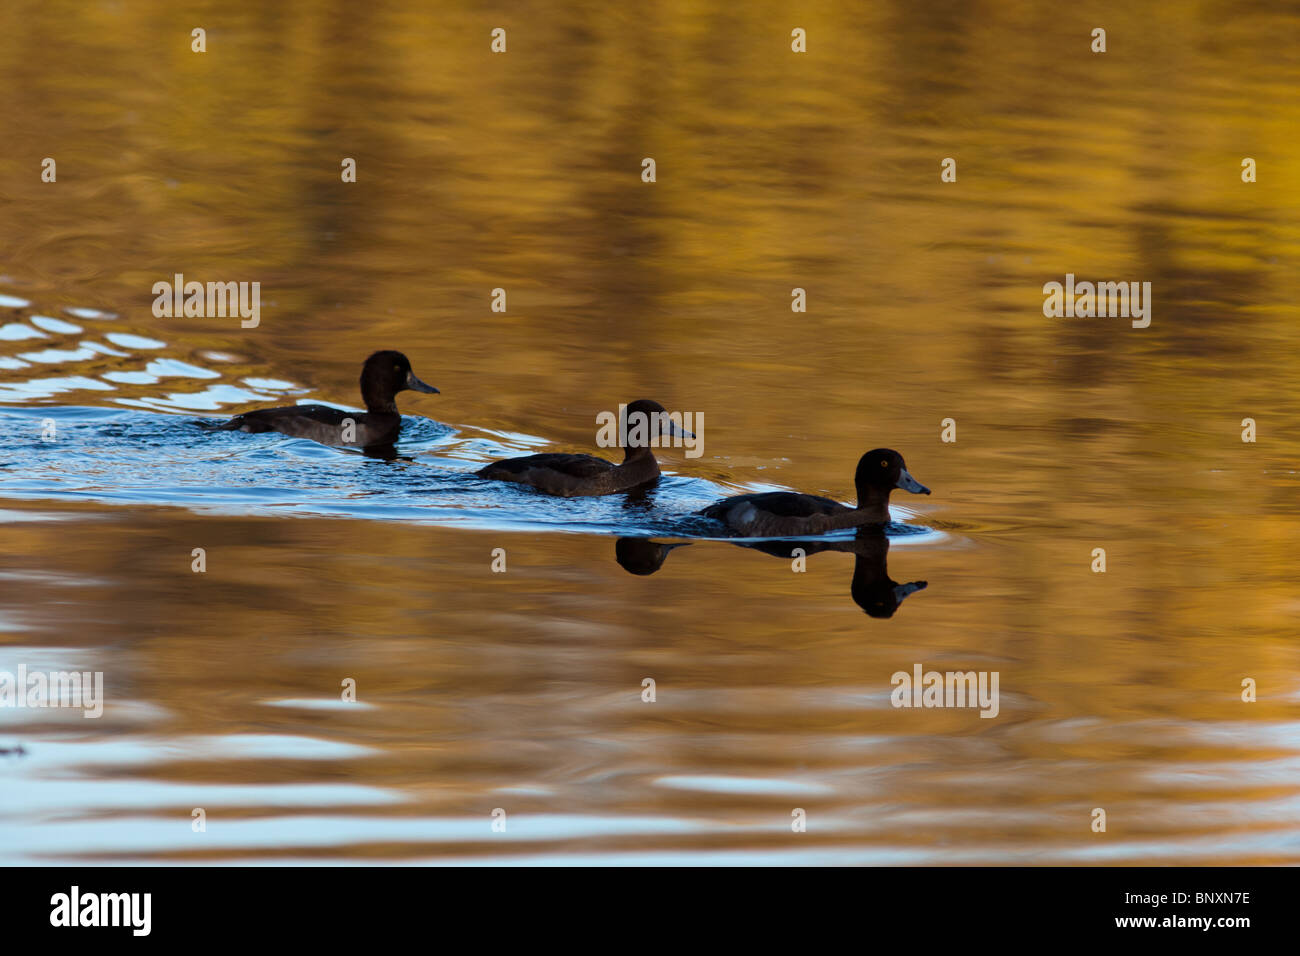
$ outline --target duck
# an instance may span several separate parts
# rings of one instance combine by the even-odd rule
[[[667,412],[659,402],[642,399],[626,404],[624,425],[636,412],[646,416],[645,421],[659,425],[650,430],[650,441],[624,444],[624,460],[618,464],[589,454],[545,453],[495,461],[474,472],[480,478],[526,484],[546,494],[563,497],[600,496],[624,492],[656,481],[660,475],[659,465],[651,449],[655,436],[664,434],[694,440],[695,436],[666,417]],[[627,426],[620,428],[620,436],[627,437]]]
[[[821,534],[835,530],[885,524],[890,521],[888,503],[891,492],[897,487],[915,494],[931,494],[930,490],[911,476],[900,453],[891,449],[879,448],[867,452],[860,458],[854,475],[859,502],[854,509],[826,497],[790,492],[772,492],[731,496],[707,507],[699,513],[718,521],[744,537],[785,537]]]
[[[321,405],[295,405],[256,410],[235,416],[216,429],[260,433],[273,431],[330,445],[358,446],[363,448],[390,445],[397,439],[402,424],[394,396],[403,389],[439,395],[439,390],[419,379],[415,374],[407,357],[397,350],[381,350],[370,355],[363,364],[360,380],[360,389],[367,412],[359,413]]]

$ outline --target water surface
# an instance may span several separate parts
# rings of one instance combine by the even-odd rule
[[[1300,173],[1295,158],[1300,17],[1290,5],[1042,5],[669,4],[648,12],[583,2],[488,13],[457,2],[413,11],[383,0],[357,5],[21,4],[0,13],[0,209],[0,669],[102,670],[108,702],[98,721],[69,710],[0,709],[0,862],[1029,863],[1293,863],[1300,859],[1300,569],[1300,358]],[[595,414],[642,396],[707,418],[703,457],[664,453],[665,479],[650,494],[562,502],[474,479],[474,468],[497,455],[594,450]],[[876,445],[898,448],[933,497],[900,496],[888,547],[842,535],[805,558],[725,540],[691,513],[733,491],[790,488],[850,500],[857,456]],[[263,405],[313,401],[355,408],[360,360],[380,347],[400,348],[442,395],[401,395],[407,427],[390,462],[277,435],[205,432],[195,424]],[[1065,276],[1153,283],[1153,321],[1044,318],[1042,285]],[[1000,672],[1001,711],[893,709],[890,674],[924,668]],[[262,321],[153,317],[151,287],[172,277],[262,283]],[[508,54],[491,55],[487,35],[498,24],[509,32]],[[808,29],[809,54],[789,53],[791,27]],[[1108,53],[1087,52],[1095,25],[1108,29]],[[189,52],[193,26],[207,27],[208,53]],[[957,158],[958,182],[939,182],[942,158]],[[342,158],[357,159],[358,182],[339,181]],[[1258,160],[1258,183],[1240,181],[1244,156]],[[58,182],[40,182],[43,157],[57,159]],[[645,156],[658,161],[657,183],[640,182]],[[806,290],[808,312],[791,312],[791,289]]]

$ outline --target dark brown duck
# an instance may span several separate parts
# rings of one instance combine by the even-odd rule
[[[544,453],[494,462],[475,472],[479,477],[526,484],[548,494],[565,497],[606,495],[622,492],[656,481],[661,473],[649,442],[624,445],[624,460],[618,464],[588,454]],[[664,417],[666,410],[659,403],[648,400],[639,400],[626,405],[626,414],[629,418],[637,412],[648,416],[648,421],[661,423],[662,429],[657,434],[693,439],[694,435]]]
[[[916,494],[930,494],[930,490],[918,482],[908,473],[902,455],[890,449],[875,449],[862,456],[854,473],[859,505],[852,508],[825,497],[788,492],[775,492],[741,495],[724,499],[704,509],[701,514],[722,522],[734,531],[748,537],[778,537],[822,534],[834,530],[886,523],[890,520],[888,506],[890,493],[897,487]]]
[[[421,381],[414,373],[406,356],[394,349],[374,352],[364,363],[360,379],[360,389],[367,411],[360,413],[319,405],[295,405],[258,410],[238,415],[218,428],[222,430],[238,430],[255,433],[273,431],[330,445],[372,447],[392,444],[398,437],[402,420],[394,398],[399,391],[408,390],[437,394],[439,390]],[[354,434],[345,434],[345,425],[350,420],[354,425]]]

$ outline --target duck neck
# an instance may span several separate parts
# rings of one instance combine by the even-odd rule
[[[369,396],[363,396],[365,399],[367,412],[372,415],[393,417],[399,415],[394,396],[390,397],[385,400],[376,398]]]
[[[616,467],[620,472],[634,477],[638,483],[649,480],[659,474],[659,467],[651,449],[645,446],[625,447],[625,454],[623,462]]]
[[[646,461],[655,462],[652,449],[647,446],[629,446],[624,448],[624,459],[621,464],[625,467],[631,465],[638,464],[642,464]]]
[[[833,522],[837,519],[842,522],[835,525],[840,528],[855,527],[872,524],[887,524],[890,520],[888,505],[890,491],[869,487],[859,489],[857,508],[845,514],[834,516]]]
[[[374,415],[383,415],[394,416],[398,414],[395,398],[396,391],[392,390],[392,383],[373,375],[368,368],[362,375],[360,383],[360,390],[367,412]]]

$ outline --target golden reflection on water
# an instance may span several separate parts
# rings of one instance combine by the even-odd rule
[[[0,275],[37,312],[85,306],[117,313],[120,331],[166,342],[165,356],[206,368],[205,353],[226,353],[222,381],[258,376],[351,404],[359,361],[373,347],[400,347],[443,394],[407,412],[536,435],[589,451],[594,413],[641,394],[708,416],[705,457],[673,464],[680,473],[849,497],[853,463],[866,447],[895,446],[933,492],[920,517],[949,536],[890,550],[891,578],[929,581],[887,621],[869,620],[851,598],[852,554],[814,554],[800,576],[785,561],[720,543],[677,549],[653,576],[627,575],[607,537],[448,530],[380,522],[197,516],[178,510],[6,502],[20,518],[0,528],[0,668],[37,648],[103,667],[112,698],[137,704],[88,730],[60,718],[0,727],[33,754],[0,762],[35,802],[0,805],[0,828],[34,822],[15,854],[171,858],[727,853],[876,862],[1294,862],[1297,855],[1297,521],[1300,163],[1295,154],[1300,19],[1290,5],[809,4],[520,5],[503,11],[376,4],[18,4],[0,11]],[[1000,670],[1002,715],[889,708],[889,674],[913,665]],[[1153,322],[1043,318],[1041,286],[1065,275],[1153,283]],[[263,322],[153,318],[151,285],[178,272],[199,280],[261,281]],[[116,836],[41,816],[62,765],[39,762],[72,735],[104,745],[69,760],[86,781],[74,813],[133,821]],[[205,759],[195,739],[254,734],[342,743],[364,750],[270,759],[233,747]],[[197,845],[158,835],[206,798],[247,822],[231,841]],[[76,406],[159,396],[162,385],[123,383],[37,401]],[[256,830],[259,817],[324,822],[324,842]],[[498,805],[538,836],[502,846],[485,824]],[[364,709],[296,707],[337,697],[341,677],[355,677]],[[337,787],[322,805],[272,795],[288,783]],[[142,763],[118,764],[114,747],[139,737]],[[96,789],[126,778],[136,787],[116,804]],[[61,371],[0,368],[0,384]],[[509,53],[488,53],[491,27],[508,28]],[[809,30],[809,54],[788,52],[794,25]],[[1108,29],[1108,53],[1086,52],[1094,25]],[[809,833],[788,832],[794,806],[809,810]],[[188,571],[194,546],[211,554],[206,576]],[[208,29],[208,53],[188,51],[193,26]],[[42,157],[57,158],[58,184],[39,181]],[[358,183],[340,183],[339,161],[357,158]],[[1259,703],[1240,703],[1242,678],[1258,680]],[[511,555],[508,574],[490,573],[493,547]],[[808,313],[790,312],[791,288],[807,289]],[[1259,161],[1259,182],[1240,182],[1244,156]],[[958,159],[957,183],[938,181],[945,156]],[[1109,812],[1108,834],[1088,830],[1096,806]],[[658,182],[639,181],[644,156],[657,158]],[[508,312],[488,310],[495,287],[508,289]],[[257,785],[246,799],[220,795],[225,784]],[[657,703],[640,702],[643,677],[657,679]],[[1239,440],[1244,417],[1258,421],[1258,443]],[[1107,573],[1088,571],[1095,547],[1107,549]],[[938,441],[946,417],[957,420],[958,442]],[[199,785],[173,800],[159,784]]]

